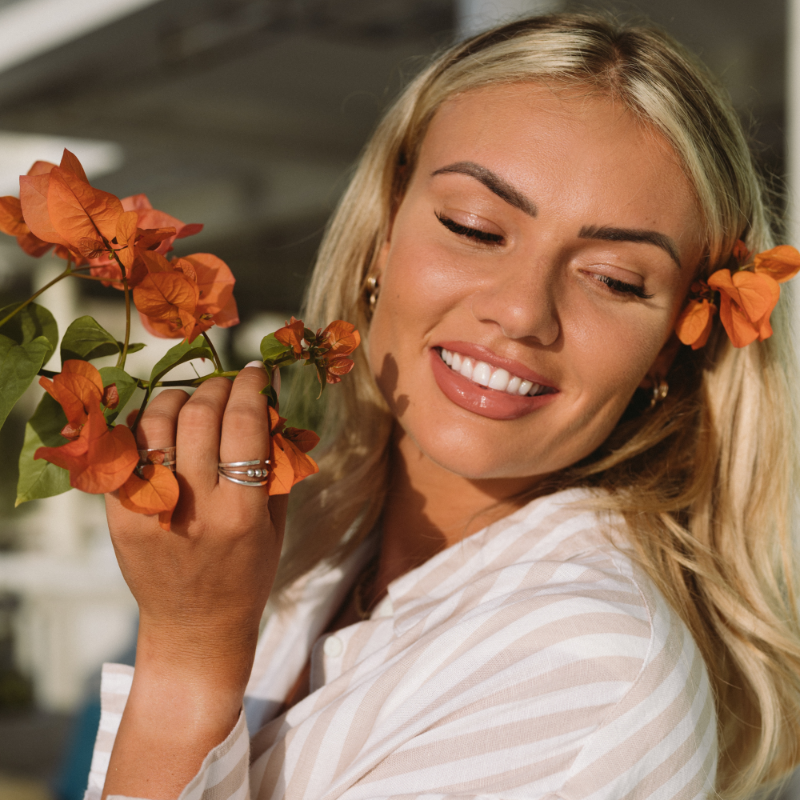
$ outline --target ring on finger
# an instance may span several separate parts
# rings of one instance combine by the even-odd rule
[[[167,467],[175,473],[176,455],[176,446],[142,449],[138,449],[139,459],[137,469],[150,465],[161,465]]]
[[[219,475],[236,484],[247,486],[263,486],[267,484],[269,459],[257,460],[230,462],[219,462],[218,467]]]

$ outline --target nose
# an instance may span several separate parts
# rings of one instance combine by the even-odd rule
[[[524,270],[498,270],[493,279],[472,295],[472,313],[480,322],[497,325],[506,337],[517,340],[533,340],[544,346],[550,346],[556,343],[562,333],[557,307],[554,281],[548,270],[527,265]]]

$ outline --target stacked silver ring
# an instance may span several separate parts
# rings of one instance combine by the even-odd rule
[[[245,486],[262,486],[266,485],[268,476],[268,466],[271,462],[268,460],[258,460],[231,462],[220,462],[218,465],[218,471],[219,475],[237,484]]]
[[[167,467],[175,473],[176,457],[176,446],[170,447],[142,449],[138,450],[140,460],[137,466],[137,470],[149,465],[161,465]]]

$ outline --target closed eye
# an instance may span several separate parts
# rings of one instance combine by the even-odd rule
[[[600,282],[607,286],[614,292],[622,294],[629,294],[642,299],[650,299],[654,296],[645,292],[643,288],[632,284],[629,284],[606,275],[599,274],[594,277]]]
[[[489,244],[499,244],[504,241],[504,237],[499,234],[491,233],[462,225],[447,217],[437,212],[436,216],[440,223],[445,227],[458,235]]]

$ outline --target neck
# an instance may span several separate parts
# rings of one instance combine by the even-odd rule
[[[510,513],[521,505],[514,497],[531,487],[531,478],[479,480],[469,479],[445,469],[429,459],[403,431],[398,429],[394,438],[389,486],[382,516],[383,539],[376,590],[381,591],[394,579],[425,562],[434,555]]]

